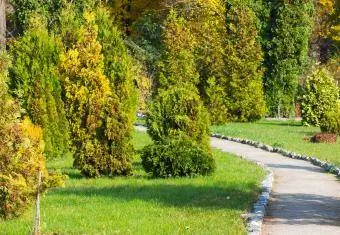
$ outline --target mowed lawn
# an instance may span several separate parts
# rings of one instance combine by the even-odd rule
[[[76,170],[72,169],[72,160],[70,155],[66,160],[50,163],[48,167],[60,169],[70,177],[65,187],[51,190],[42,198],[41,209],[41,225],[43,234],[246,234],[245,223],[241,216],[250,209],[260,190],[259,186],[265,174],[263,170],[254,164],[245,161],[231,155],[215,151],[214,155],[217,162],[217,170],[214,175],[206,177],[166,179],[154,179],[147,177],[141,166],[140,159],[136,154],[134,175],[126,178],[122,177],[111,178],[85,179]],[[33,227],[34,208],[18,219],[4,222],[0,220],[0,234],[28,234]],[[146,134],[135,132],[134,137],[135,147],[139,149],[146,144],[151,142]]]
[[[319,143],[313,143],[308,140],[316,133],[321,131],[319,127],[310,127],[302,126],[301,122],[293,121],[274,121],[263,120],[253,123],[232,123],[221,126],[212,126],[212,132],[234,137],[244,138],[257,141],[276,147],[278,147],[298,153],[316,157],[320,159],[328,161],[340,166],[340,138],[338,137],[338,142],[333,144]]]

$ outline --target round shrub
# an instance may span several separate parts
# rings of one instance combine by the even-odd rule
[[[213,173],[215,169],[215,162],[211,154],[201,149],[188,138],[186,137],[178,137],[176,138],[168,139],[160,141],[146,147],[142,151],[142,164],[146,172],[151,173],[153,177],[180,177],[200,175],[209,175]]]
[[[173,86],[166,90],[160,90],[158,95],[154,99],[150,105],[147,122],[149,129],[149,133],[153,140],[158,141],[172,136],[176,136],[184,134],[186,135],[194,141],[202,148],[208,150],[209,148],[209,117],[198,94],[194,89],[187,85],[183,85],[182,87],[177,87]]]
[[[301,104],[302,112],[303,124],[309,124],[319,126],[324,118],[325,118],[325,114],[331,112],[335,109],[336,105],[335,105],[339,97],[339,91],[331,76],[325,69],[319,68],[313,72],[313,74],[308,77],[305,83],[305,89]]]

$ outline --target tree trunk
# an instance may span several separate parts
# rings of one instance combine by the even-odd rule
[[[6,0],[0,0],[0,49],[3,48],[5,48],[6,42]]]

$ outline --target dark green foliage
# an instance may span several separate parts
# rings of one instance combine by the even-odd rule
[[[177,137],[175,138],[167,139],[148,146],[143,149],[141,157],[143,166],[146,172],[151,173],[153,177],[179,177],[201,175],[209,175],[213,173],[216,167],[214,159],[211,155],[200,148],[189,139],[185,137]]]
[[[10,17],[11,22],[14,26],[13,31],[21,33],[25,30],[29,28],[29,24],[30,18],[34,15],[38,14],[44,16],[47,20],[48,23],[47,26],[50,29],[54,29],[59,28],[59,23],[61,11],[69,4],[69,1],[63,0],[9,0],[14,9],[13,13]],[[76,0],[71,3],[75,8],[76,11],[81,14],[83,13],[85,9],[90,8],[95,4],[96,0]]]
[[[24,35],[15,42],[11,48],[11,53],[13,57],[13,65],[11,68],[11,80],[12,88],[15,94],[19,99],[23,108],[26,109],[33,123],[41,126],[43,130],[45,145],[45,153],[48,158],[56,158],[61,157],[69,151],[69,142],[68,125],[64,109],[64,104],[61,98],[61,88],[59,79],[56,73],[56,68],[59,62],[60,46],[56,37],[50,36],[45,28],[41,25],[43,20],[39,17],[32,18],[30,30],[26,31]]]
[[[267,104],[270,116],[289,116],[292,114],[297,93],[297,89],[299,78],[303,72],[308,62],[308,41],[311,33],[313,9],[313,5],[312,1],[306,0],[287,1],[275,0],[268,3],[268,7],[271,7],[270,21],[269,26],[270,29],[268,41],[266,45],[266,65],[267,69],[265,74],[264,83]]]
[[[260,43],[258,39],[258,31],[256,27],[256,21],[255,16],[251,9],[244,6],[235,5],[228,9],[226,18],[227,22],[227,35],[225,48],[226,54],[225,71],[226,69],[226,98],[229,115],[231,120],[238,121],[252,121],[257,120],[263,117],[266,111],[263,93],[262,80],[263,70],[261,66],[263,57]]]
[[[326,113],[332,112],[336,107],[337,100],[339,99],[339,90],[330,75],[326,70],[322,68],[317,68],[311,75],[307,77],[304,87],[303,95],[301,100],[302,116],[304,124],[309,124],[318,126],[322,123]]]
[[[158,96],[154,98],[149,107],[149,112],[147,122],[149,129],[148,131],[153,140],[160,141],[166,138],[169,138],[185,134],[193,141],[197,143],[202,149],[209,150],[209,117],[197,92],[194,92],[194,88],[186,86],[187,87],[171,87],[167,90],[160,90]]]

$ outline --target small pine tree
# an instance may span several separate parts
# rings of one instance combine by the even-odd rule
[[[45,153],[48,158],[59,158],[69,151],[69,142],[68,125],[64,109],[64,104],[61,98],[61,85],[56,70],[59,62],[60,44],[57,38],[49,34],[46,28],[40,24],[44,20],[39,16],[31,18],[30,29],[25,32],[23,36],[14,43],[11,48],[11,53],[13,57],[13,65],[11,68],[11,82],[14,94],[18,97],[23,108],[26,109],[30,117],[34,124],[40,125],[43,129],[45,145]]]
[[[119,104],[120,99],[119,95],[113,92],[115,82],[120,85],[125,84],[120,82],[118,78],[125,79],[125,76],[119,77],[114,70],[104,70],[105,59],[101,51],[102,47],[97,39],[98,33],[98,27],[95,23],[95,14],[88,12],[84,14],[85,24],[78,29],[76,42],[72,49],[67,50],[61,57],[61,65],[60,72],[62,76],[62,82],[65,93],[65,100],[67,115],[70,123],[71,134],[74,150],[74,165],[80,169],[85,176],[94,177],[99,176],[103,174],[108,175],[127,175],[131,173],[131,164],[132,156],[131,145],[128,140],[130,134],[125,130],[130,130],[129,121],[130,123],[131,110],[127,108],[129,112],[123,114],[124,109]],[[111,75],[110,79],[104,74],[106,72]],[[127,118],[120,122],[119,117]],[[122,70],[124,65],[116,66]],[[112,79],[116,76],[117,80]],[[113,63],[117,61],[112,59]]]

